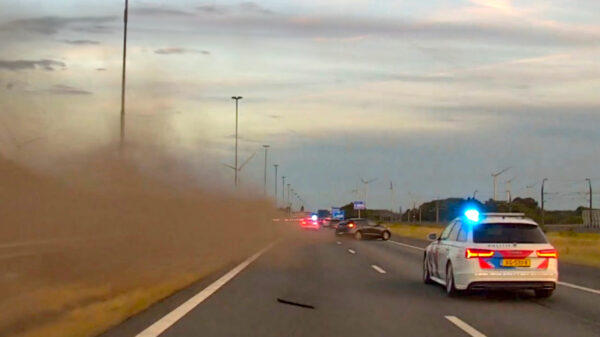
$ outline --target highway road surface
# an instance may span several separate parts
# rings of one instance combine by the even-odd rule
[[[327,229],[316,232],[299,231],[280,240],[239,264],[230,266],[180,292],[105,333],[103,337],[248,336],[454,336],[542,336],[547,337],[600,336],[600,273],[597,269],[566,265],[561,268],[561,284],[551,299],[537,300],[528,292],[475,293],[459,298],[448,298],[441,286],[423,284],[421,278],[422,248],[425,242],[394,237],[391,241],[358,241],[337,238]]]

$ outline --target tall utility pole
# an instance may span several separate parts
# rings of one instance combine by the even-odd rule
[[[290,193],[290,185],[288,182],[287,187],[287,201],[286,205],[288,205],[289,207]]]
[[[377,178],[372,179],[368,180],[365,180],[361,178],[361,182],[363,183],[364,187],[364,204],[366,209],[368,206],[367,202],[368,194],[368,185],[373,182],[377,180]]]
[[[124,19],[123,49],[122,72],[121,104],[120,125],[120,150],[122,150],[124,145],[125,135],[125,94],[126,72],[126,58],[127,36],[128,12],[128,0],[125,0]]]
[[[234,184],[236,188],[238,184],[238,101],[244,97],[240,96],[232,96],[231,98],[236,101],[235,102],[236,111],[235,124],[235,163],[234,165],[236,169],[235,168]]]
[[[390,181],[390,187],[391,199],[392,205],[390,210],[393,214],[396,205],[395,204],[395,195],[393,187],[393,183],[394,182]]]
[[[264,165],[264,194],[266,197],[267,191],[267,157],[269,145],[263,145],[264,150],[265,148]]]
[[[544,228],[545,224],[544,201],[545,194],[544,191],[545,182],[549,179],[545,178],[542,180],[541,191],[541,216],[542,228]]]
[[[591,180],[590,178],[586,178],[587,183],[588,181],[589,189],[589,226],[592,227],[593,227],[592,220],[593,219],[592,214],[593,205],[592,200],[592,187]]]
[[[439,224],[439,200],[436,200],[436,204],[435,202],[436,208],[436,224]]]
[[[275,175],[274,186],[274,196],[276,204],[278,203],[278,192],[277,188],[278,176],[278,171],[277,173],[278,168],[278,164],[274,164],[274,171]]]
[[[282,176],[282,206],[286,207],[285,206],[285,190],[286,182],[285,184],[286,177],[284,176]]]
[[[496,194],[497,188],[497,177],[503,173],[510,169],[510,167],[508,167],[496,173],[492,173],[491,175],[493,178],[493,200],[496,201],[497,199],[497,192]]]

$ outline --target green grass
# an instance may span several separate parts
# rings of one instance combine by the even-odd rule
[[[443,229],[443,227],[429,226],[414,225],[402,224],[390,224],[388,226],[391,232],[397,235],[414,238],[426,240],[429,233],[435,233],[439,235]]]
[[[547,235],[552,244],[559,250],[559,260],[578,264],[591,266],[600,268],[600,234],[596,233],[557,232],[555,233],[548,233]]]
[[[600,234],[596,233],[558,232],[546,233],[550,241],[559,251],[559,257],[560,261],[600,268]],[[392,224],[388,226],[394,234],[401,236],[425,240],[428,234],[433,232],[439,234],[443,229],[442,227],[399,224]]]

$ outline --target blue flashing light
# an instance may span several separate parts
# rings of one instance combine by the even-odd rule
[[[474,209],[470,209],[466,211],[465,212],[464,214],[467,219],[473,222],[479,222],[480,218],[480,212]]]
[[[313,221],[317,221],[318,217],[316,214],[313,214],[311,217],[311,218]]]

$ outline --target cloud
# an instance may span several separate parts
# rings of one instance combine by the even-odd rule
[[[99,41],[89,40],[81,39],[83,40],[62,40],[62,42],[64,42],[68,44],[77,45],[96,45],[100,43]]]
[[[162,7],[131,7],[130,11],[132,15],[155,16],[180,16],[178,17],[185,16],[191,16],[194,14],[192,13],[180,10]]]
[[[216,4],[206,4],[208,5],[203,5],[196,7],[197,10],[201,12],[212,14],[225,14],[224,7],[215,5]]]
[[[48,89],[44,90],[42,90],[42,92],[55,94],[66,95],[90,95],[93,93],[92,92],[78,88],[73,87],[71,86],[58,84]]]
[[[166,48],[161,48],[154,51],[157,54],[165,55],[174,54],[199,54],[208,55],[212,54],[209,51],[205,50],[196,50],[177,47],[168,47]]]
[[[329,16],[312,15],[304,16],[292,16],[269,12],[273,15],[252,15],[260,12],[265,13],[269,10],[261,11],[250,5],[230,7],[226,6],[206,5],[196,9],[207,14],[215,13],[220,15],[206,15],[200,20],[195,20],[188,24],[205,27],[212,31],[224,31],[230,34],[240,33],[245,35],[250,33],[254,36],[280,36],[286,38],[310,38],[322,43],[331,42],[354,42],[360,40],[383,38],[401,39],[405,41],[410,39],[444,41],[484,42],[488,44],[524,45],[533,46],[600,45],[600,26],[593,26],[583,29],[575,25],[554,25],[547,22],[537,22],[513,20],[508,24],[504,22],[488,21],[479,21],[472,17],[461,20],[426,19],[416,20],[398,18],[394,19],[375,17]]]
[[[197,11],[207,14],[216,14],[220,15],[227,14],[253,14],[266,15],[273,14],[273,11],[261,6],[254,2],[245,1],[247,2],[242,2],[236,5],[221,5],[209,4],[203,5],[196,7]]]
[[[109,28],[101,24],[103,24],[115,21],[119,17],[115,16],[102,16],[92,17],[88,16],[72,17],[46,16],[47,17],[40,17],[16,20],[10,21],[0,26],[0,31],[9,31],[13,32],[17,31],[21,31],[46,35],[54,35],[60,30],[69,27],[77,31],[97,32],[101,31],[104,32]]]
[[[65,68],[66,64],[63,62],[54,60],[42,59],[40,60],[0,60],[0,69],[5,69],[13,71],[25,70],[30,69],[36,69],[40,68],[47,71],[53,71],[56,67],[60,67]]]
[[[238,5],[238,7],[241,11],[253,13],[264,14],[272,14],[273,12],[253,2],[243,2]]]
[[[108,69],[101,67],[100,68],[96,68],[96,71],[105,71]]]

